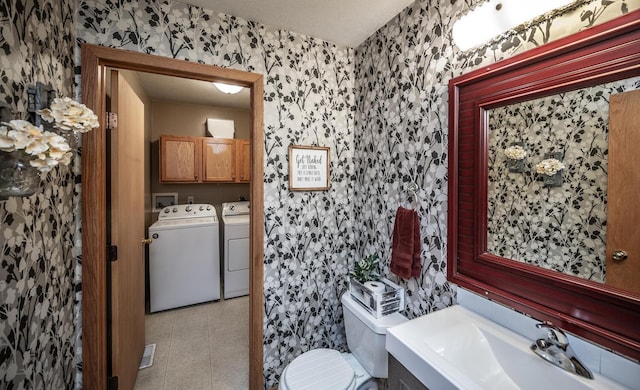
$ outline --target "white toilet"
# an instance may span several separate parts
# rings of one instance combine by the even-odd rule
[[[280,379],[279,390],[321,389],[334,390],[374,390],[378,388],[375,378],[388,378],[388,360],[385,342],[387,328],[403,323],[409,319],[397,312],[380,318],[376,318],[370,314],[346,292],[341,299],[343,306],[344,318],[347,342],[351,353],[341,353],[335,350],[327,349],[317,349],[306,352],[294,359],[284,370]]]

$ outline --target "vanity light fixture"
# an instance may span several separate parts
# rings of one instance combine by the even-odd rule
[[[537,0],[533,1],[509,0],[489,0],[460,18],[454,25],[452,32],[454,42],[463,51],[474,47],[486,42],[499,35],[539,16],[547,13],[555,9],[561,8],[576,0]]]
[[[224,93],[229,94],[235,94],[240,92],[244,87],[235,85],[228,84],[220,82],[213,82],[217,89]]]

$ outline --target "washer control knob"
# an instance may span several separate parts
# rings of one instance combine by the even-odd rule
[[[207,206],[206,210],[209,210],[207,211],[211,210],[211,206]]]
[[[164,208],[164,213],[166,214],[170,212],[170,210],[167,206],[167,208]]]
[[[192,211],[192,207],[191,206],[187,206],[185,209],[186,212],[190,212]]]
[[[204,206],[200,206],[199,209],[201,211],[205,210],[204,209]]]
[[[179,208],[175,207],[171,210],[175,213],[179,210],[177,209]]]

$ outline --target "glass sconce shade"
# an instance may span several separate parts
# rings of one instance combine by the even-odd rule
[[[562,186],[563,182],[563,170],[560,171],[552,175],[543,175],[543,183],[545,187],[558,187]]]
[[[515,173],[520,173],[524,172],[525,166],[525,159],[517,160],[508,159],[508,168],[510,172]]]
[[[30,165],[31,157],[18,150],[13,152],[0,152],[0,200],[5,200],[9,197],[18,196],[29,196],[35,193],[38,189],[40,181],[39,172],[37,168]]]

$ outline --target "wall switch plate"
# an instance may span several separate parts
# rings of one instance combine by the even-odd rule
[[[188,204],[193,204],[194,202],[194,196],[188,196],[187,199]]]

